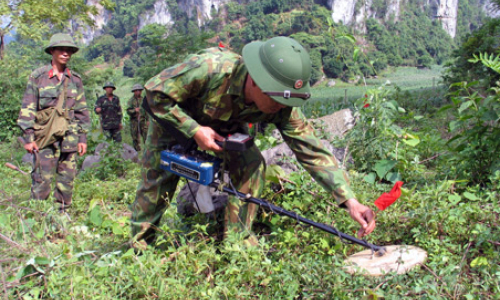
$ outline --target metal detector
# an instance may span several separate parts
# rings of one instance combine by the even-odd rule
[[[249,194],[245,194],[236,190],[230,181],[226,183],[220,180],[220,167],[222,163],[220,159],[198,151],[186,151],[181,147],[175,148],[161,152],[161,168],[202,185],[207,192],[209,186],[237,197],[242,201],[256,204],[271,212],[292,218],[299,222],[307,224],[339,237],[342,242],[347,242],[358,244],[368,249],[350,256],[345,263],[344,269],[351,274],[356,273],[373,276],[377,276],[389,273],[403,274],[425,261],[427,254],[424,250],[414,246],[397,245],[385,246],[378,246],[344,233],[331,226],[305,218],[294,212],[289,211],[274,205],[263,199],[253,197]],[[225,150],[243,151],[252,144],[247,135],[238,134],[229,139],[222,144]],[[196,202],[204,201],[212,197],[197,197]],[[200,211],[206,213],[210,211]]]

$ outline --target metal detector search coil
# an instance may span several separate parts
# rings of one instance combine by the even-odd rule
[[[208,185],[212,183],[217,176],[222,160],[209,155],[205,155],[198,151],[194,151],[188,154],[184,153],[181,153],[175,149],[162,151],[160,157],[160,168],[162,169],[203,185]]]

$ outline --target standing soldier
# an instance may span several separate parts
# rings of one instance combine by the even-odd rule
[[[111,138],[116,142],[121,142],[122,140],[121,134],[120,130],[122,129],[122,110],[119,97],[118,97],[112,93],[116,89],[113,83],[108,82],[102,87],[105,91],[105,95],[99,97],[97,101],[94,109],[96,113],[101,115],[101,124],[103,132],[106,138],[110,139]]]
[[[127,107],[127,112],[130,117],[130,129],[132,137],[134,149],[137,151],[141,151],[140,142],[141,135],[143,140],[145,143],[147,132],[147,119],[144,110],[141,106],[142,100],[142,95],[143,87],[139,84],[135,84],[132,89],[133,96],[129,99]]]
[[[35,156],[35,167],[31,174],[32,180],[31,195],[33,199],[45,200],[49,197],[54,171],[56,172],[54,196],[55,202],[61,204],[59,209],[62,213],[72,202],[73,183],[76,172],[76,151],[81,156],[85,154],[87,149],[86,134],[90,128],[90,120],[85,98],[83,85],[80,75],[70,70],[67,65],[72,55],[79,50],[70,35],[61,33],[53,35],[44,51],[52,56],[51,64],[46,65],[36,70],[30,75],[17,122],[23,132],[25,144],[24,148]],[[65,134],[54,142],[44,146],[35,142],[35,132],[39,127],[39,112],[43,110],[47,111],[56,107],[60,103],[68,122],[68,128]]]

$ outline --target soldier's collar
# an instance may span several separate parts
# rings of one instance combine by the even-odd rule
[[[50,64],[50,69],[48,73],[49,78],[51,78],[55,76],[54,68]],[[69,68],[67,66],[63,72],[63,74],[68,75],[66,76],[71,77],[71,73]]]

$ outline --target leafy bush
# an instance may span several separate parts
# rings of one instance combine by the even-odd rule
[[[365,97],[357,100],[355,106],[355,113],[356,123],[355,127],[348,132],[342,142],[349,150],[354,160],[356,170],[367,173],[365,180],[371,183],[384,180],[394,182],[400,180],[402,176],[405,177],[407,170],[407,162],[413,160],[414,156],[413,152],[406,150],[418,145],[420,141],[419,137],[400,127],[396,121],[401,118],[401,114],[407,112],[394,100],[390,100],[390,91],[383,86],[378,89],[369,90]]]
[[[443,108],[453,115],[455,118],[449,125],[449,129],[453,136],[449,141],[450,149],[454,154],[453,159],[454,164],[457,168],[457,178],[464,179],[474,184],[482,184],[486,183],[494,172],[500,169],[500,88],[497,81],[497,86],[492,87],[486,94],[482,94],[482,89],[478,88],[478,82],[469,83],[463,82],[452,85],[457,90],[451,93],[451,104]],[[477,63],[480,60],[485,65],[490,67],[494,71],[500,74],[500,57],[481,57],[472,61]]]

